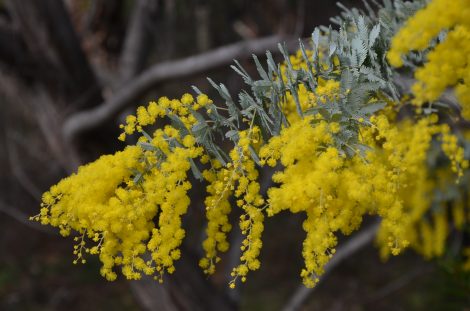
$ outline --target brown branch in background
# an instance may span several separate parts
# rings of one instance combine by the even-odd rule
[[[8,87],[15,91],[4,90],[11,93],[16,92],[17,99],[12,96],[11,102],[21,102],[33,111],[40,129],[44,135],[53,155],[67,171],[71,172],[76,168],[79,162],[78,155],[74,150],[74,146],[63,139],[62,134],[63,115],[67,112],[71,112],[90,107],[102,102],[101,89],[97,81],[86,56],[81,47],[81,43],[73,27],[68,13],[62,0],[45,0],[40,2],[33,0],[16,1],[8,0],[5,4],[11,19],[6,37],[13,37],[16,49],[21,48],[21,61],[31,62],[35,65],[31,71],[23,72],[19,71],[27,66],[16,67],[4,62],[0,65],[10,70],[2,71],[2,79],[10,74],[16,78]],[[0,48],[2,55],[7,52]]]
[[[36,117],[37,122],[42,133],[54,156],[68,173],[74,172],[81,162],[80,158],[73,145],[63,141],[61,129],[61,116],[46,93],[38,91],[37,94],[36,99],[27,102],[31,105]]]
[[[373,241],[379,226],[379,223],[375,223],[355,234],[340,246],[333,257],[324,268],[324,273],[321,279],[323,281],[327,274],[334,270],[337,266],[352,255],[356,253]],[[308,288],[302,285],[301,284],[291,297],[288,302],[282,310],[285,311],[295,311],[300,309],[305,302],[314,291],[316,287],[312,288]]]
[[[197,47],[199,52],[203,52],[209,49],[211,44],[210,31],[210,6],[200,4],[195,8],[196,40]]]
[[[71,142],[82,133],[97,127],[101,124],[111,119],[118,113],[128,106],[134,103],[141,96],[146,92],[160,83],[166,82],[204,72],[221,66],[230,64],[234,59],[243,59],[248,57],[253,54],[261,54],[269,50],[277,49],[278,42],[282,42],[284,38],[277,36],[273,36],[265,38],[245,41],[228,45],[197,55],[188,57],[183,59],[156,64],[148,69],[131,81],[124,87],[120,89],[101,105],[97,107],[70,116],[65,122],[63,128],[63,132],[67,141]],[[290,46],[297,45],[297,41],[291,39],[288,42]]]
[[[112,90],[122,88],[137,75],[142,71],[148,60],[155,39],[152,33],[157,26],[155,22],[157,13],[160,8],[158,0],[138,0],[135,4],[129,21],[123,46],[120,55],[117,82],[106,84],[112,88],[107,92],[112,94]],[[127,115],[131,114],[130,107],[120,112],[119,120]]]
[[[83,107],[89,107],[101,102],[101,96],[97,81],[86,56],[82,50],[80,41],[73,27],[66,9],[62,0],[44,0],[39,2],[34,0],[15,1],[10,0],[5,3],[12,18],[12,24],[11,28],[15,30],[19,44],[25,45],[20,54],[26,54],[35,65],[33,76],[47,91],[54,99],[59,98],[65,103],[69,103],[78,98]],[[24,73],[15,71],[15,74],[24,78]],[[76,105],[75,110],[81,108]],[[32,74],[27,72],[27,76]]]
[[[256,31],[249,27],[246,23],[241,20],[238,20],[233,23],[233,28],[236,33],[242,38],[245,40],[257,38],[257,34]]]
[[[129,21],[123,48],[120,56],[119,65],[119,74],[120,84],[126,83],[142,70],[151,44],[152,38],[150,31],[149,23],[152,23],[152,20],[158,8],[158,2],[155,0],[137,0],[133,12]]]
[[[54,103],[45,90],[39,86],[35,88],[27,86],[18,79],[5,73],[0,72],[0,83],[3,87],[1,90],[0,95],[12,102],[16,102],[23,103],[31,113],[32,121],[37,123],[34,126],[38,127],[45,140],[54,159],[69,173],[73,172],[80,163],[78,155],[71,146],[65,143],[62,137],[61,126],[62,117]]]
[[[28,174],[24,171],[23,167],[19,162],[19,155],[16,147],[12,141],[8,140],[6,144],[7,154],[11,170],[13,174],[20,184],[29,195],[36,200],[39,201],[42,193],[33,181],[29,178]]]
[[[302,37],[303,30],[304,32],[306,10],[305,9],[305,0],[299,0],[297,6],[297,12],[295,28],[294,33],[297,37]]]

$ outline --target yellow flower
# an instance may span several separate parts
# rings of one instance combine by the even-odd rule
[[[395,66],[403,66],[402,56],[413,50],[423,50],[429,47],[431,40],[435,39],[442,31],[448,31],[445,39],[437,44],[427,55],[427,62],[415,72],[416,83],[412,89],[415,96],[414,103],[419,106],[426,102],[437,100],[448,87],[455,87],[456,95],[463,109],[462,114],[465,118],[470,119],[470,94],[469,87],[470,75],[467,68],[470,52],[470,13],[468,9],[470,5],[470,0],[457,0],[453,1],[441,0],[432,0],[426,7],[416,13],[393,38],[388,56],[389,62]]]

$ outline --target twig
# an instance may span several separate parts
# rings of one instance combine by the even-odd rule
[[[120,89],[102,104],[97,107],[71,115],[64,123],[63,130],[64,136],[69,143],[74,140],[80,133],[94,128],[106,121],[111,119],[118,113],[138,99],[143,94],[159,83],[189,76],[222,66],[230,63],[235,59],[242,59],[248,57],[253,54],[260,54],[272,49],[276,49],[277,43],[282,41],[283,38],[279,36],[273,36],[265,38],[245,41],[228,45],[197,55],[178,60],[165,62],[152,66],[127,84],[127,86]],[[288,40],[289,45],[296,44],[294,40]]]
[[[232,231],[230,242],[231,247],[228,253],[228,263],[227,267],[228,271],[226,271],[226,285],[234,278],[231,275],[231,269],[239,264],[240,260],[240,257],[242,253],[241,248],[239,247],[242,243],[244,237],[239,229]],[[227,289],[227,294],[232,301],[238,303],[240,302],[241,294],[240,290],[241,286],[237,286],[232,289],[225,285]]]
[[[354,235],[347,241],[340,246],[335,254],[325,267],[325,272],[322,279],[344,260],[360,250],[370,243],[373,239],[378,229],[379,225],[380,224],[376,223],[372,225]],[[316,288],[307,288],[301,284],[291,297],[283,309],[283,311],[294,311],[299,309],[315,289]]]

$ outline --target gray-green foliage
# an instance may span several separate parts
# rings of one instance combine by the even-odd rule
[[[398,0],[385,0],[381,3],[372,0],[372,4],[365,2],[365,11],[350,9],[338,4],[342,9],[342,13],[331,21],[339,26],[339,30],[334,30],[330,27],[320,27],[314,30],[310,41],[311,58],[302,40],[299,46],[308,68],[293,69],[286,46],[279,43],[279,49],[284,59],[286,80],[281,79],[281,65],[274,60],[271,52],[267,51],[265,65],[255,56],[253,56],[259,76],[254,79],[237,61],[232,67],[242,78],[249,89],[242,90],[235,99],[223,84],[217,84],[209,78],[209,81],[224,101],[224,107],[211,106],[212,113],[205,116],[193,111],[198,122],[191,130],[205,149],[225,165],[228,157],[215,141],[227,138],[234,142],[238,141],[238,132],[243,129],[244,120],[250,120],[260,127],[264,139],[267,140],[271,137],[279,134],[283,126],[288,126],[288,120],[281,109],[289,92],[296,103],[298,113],[301,117],[305,114],[321,114],[324,120],[339,122],[341,130],[335,137],[336,147],[349,156],[366,148],[359,143],[359,120],[367,122],[371,115],[385,107],[388,101],[396,101],[400,96],[400,91],[394,81],[396,70],[387,64],[386,55],[392,37],[405,20],[425,4],[425,0],[409,2]],[[298,93],[299,86],[302,85],[315,94],[319,78],[340,81],[340,95],[335,99],[305,111],[301,110]],[[421,55],[416,55],[409,62],[419,62]],[[258,159],[253,149],[252,156],[254,160]],[[177,128],[179,120],[173,120]],[[193,87],[197,94],[201,92]]]

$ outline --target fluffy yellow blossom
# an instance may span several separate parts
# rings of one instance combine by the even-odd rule
[[[184,135],[171,125],[155,131],[152,137],[141,137],[138,146],[127,147],[124,151],[102,157],[93,163],[80,167],[77,173],[64,179],[44,194],[41,213],[33,219],[59,228],[62,235],[69,235],[72,230],[80,233],[73,252],[77,257],[76,262],[85,262],[84,253],[98,254],[102,263],[101,273],[109,280],[114,280],[117,276],[113,268],[121,265],[122,274],[129,279],[139,279],[142,274],[154,275],[161,281],[164,272],[172,273],[174,269],[174,262],[180,258],[179,247],[185,235],[185,231],[181,226],[181,216],[186,213],[190,202],[187,192],[192,186],[187,180],[187,173],[191,166],[191,159],[200,157],[204,151],[196,143],[196,139],[190,134]],[[187,116],[186,107],[192,105],[194,100],[191,95],[185,94],[180,101],[163,98],[157,103],[151,102],[148,107],[138,107],[136,116],[128,116],[124,128],[125,134],[131,134],[136,131],[143,131],[143,127],[155,123],[156,119],[165,116],[166,111],[172,107],[173,113],[182,118]],[[186,117],[185,124],[188,128],[194,124],[194,120]],[[86,246],[87,239],[96,244],[90,248]],[[143,256],[146,252],[150,253],[151,259],[146,261]]]
[[[209,183],[206,189],[209,194],[205,199],[206,211],[206,217],[208,221],[206,232],[207,237],[203,243],[203,248],[205,252],[205,257],[199,261],[199,265],[203,268],[205,273],[212,274],[215,272],[215,265],[220,259],[217,254],[228,250],[229,246],[227,239],[227,234],[232,228],[228,218],[232,208],[229,200],[233,192],[234,179],[230,180],[229,178],[232,174],[232,170],[224,168],[217,160],[213,160],[211,169],[203,172],[204,177]]]
[[[464,170],[468,168],[469,163],[464,157],[464,149],[459,144],[457,136],[453,135],[450,131],[449,127],[446,125],[442,125],[442,147],[443,151],[451,161],[451,167],[453,172],[457,173],[459,178],[463,176]]]
[[[377,240],[382,258],[400,254],[409,246],[427,258],[442,256],[453,224],[460,230],[470,223],[467,197],[459,194],[467,191],[468,165],[461,135],[434,115],[400,115],[399,105],[386,100],[387,106],[370,117],[362,114],[334,121],[312,114],[313,109],[329,105],[349,93],[341,94],[341,82],[333,79],[327,80],[319,77],[313,91],[302,84],[297,85],[297,99],[287,90],[281,105],[288,122],[281,127],[279,135],[272,136],[260,125],[258,111],[246,109],[241,115],[241,126],[218,121],[219,109],[208,96],[184,94],[180,99],[161,98],[137,109],[136,114],[127,117],[119,139],[124,140],[136,132],[142,135],[136,145],[81,167],[77,173],[62,180],[43,195],[40,213],[32,219],[60,228],[61,235],[77,234],[74,247],[75,263],[86,261],[85,254],[98,255],[102,263],[101,274],[109,280],[117,278],[116,267],[129,279],[139,279],[143,274],[152,276],[162,283],[164,273],[174,273],[176,261],[181,257],[181,245],[186,234],[181,222],[191,203],[188,193],[192,186],[187,172],[206,181],[205,215],[207,220],[206,237],[202,244],[205,254],[199,263],[206,274],[213,274],[223,252],[229,249],[228,235],[232,228],[229,215],[238,208],[238,224],[243,237],[241,245],[231,245],[241,249],[240,263],[233,267],[229,287],[233,289],[238,281],[245,282],[249,272],[259,269],[265,216],[273,217],[283,212],[304,213],[306,217],[301,225],[306,235],[301,248],[305,266],[299,271],[304,284],[309,287],[315,286],[330,259],[335,255],[339,234],[348,235],[359,228],[365,215],[373,215],[381,220]],[[468,9],[468,0],[458,0],[444,6],[444,0],[433,0],[409,22],[393,41],[388,60],[395,65],[401,65],[401,56],[414,49],[425,49],[442,29],[449,29],[448,35],[428,56],[428,62],[416,72],[417,84],[413,87],[416,105],[437,99],[448,86],[454,86],[467,115],[466,97],[470,98],[466,82],[470,77],[466,68],[468,61]],[[219,131],[234,142],[223,156],[217,156],[213,146],[207,144],[208,137]],[[309,69],[300,51],[289,58],[290,64],[281,65],[281,79],[288,81],[287,67]],[[258,179],[260,170],[266,168],[274,171],[266,198],[262,196]],[[341,135],[353,128],[359,133],[352,143]],[[369,103],[384,100],[385,94],[374,94]],[[333,59],[332,70],[340,72],[338,59]],[[444,195],[458,192],[457,198]],[[297,101],[304,116],[299,116]]]
[[[242,251],[241,262],[238,266],[234,268],[231,274],[234,278],[231,283],[234,284],[237,278],[240,277],[243,283],[246,279],[247,272],[257,270],[260,266],[260,262],[258,258],[262,245],[261,235],[264,229],[264,215],[261,207],[264,203],[264,200],[260,194],[260,186],[257,181],[258,173],[256,166],[249,154],[249,147],[257,141],[260,133],[259,127],[250,127],[250,129],[245,131],[240,132],[240,138],[237,144],[230,154],[234,169],[238,171],[237,184],[235,191],[235,197],[238,199],[237,204],[244,212],[240,218],[240,230],[245,237],[242,243],[241,249]]]
[[[339,94],[340,84],[338,81],[330,80],[325,80],[319,77],[318,86],[314,92],[309,91],[304,85],[300,85],[298,89],[298,95],[301,108],[304,112],[311,108],[316,107],[319,105],[324,105],[338,97]],[[296,104],[294,98],[290,92],[288,92],[286,98],[285,102],[283,104],[283,110],[289,122],[293,123],[299,120],[300,117],[297,111]]]
[[[182,96],[180,100],[176,99],[171,100],[166,97],[159,98],[158,102],[151,101],[147,107],[141,106],[137,108],[136,116],[130,114],[126,119],[126,124],[119,126],[124,130],[118,139],[124,141],[127,135],[131,135],[136,132],[142,132],[144,126],[155,124],[157,120],[165,117],[169,115],[177,115],[188,131],[197,123],[194,113],[201,108],[213,102],[204,94],[200,94],[195,103],[193,96],[187,93]]]
[[[225,252],[229,246],[225,236],[231,229],[228,218],[231,208],[229,200],[232,195],[237,199],[237,206],[244,210],[240,220],[240,228],[245,238],[242,242],[241,250],[242,250],[241,262],[232,272],[233,279],[230,283],[230,287],[235,287],[236,280],[240,277],[243,283],[249,270],[258,270],[260,264],[258,257],[262,245],[261,236],[264,227],[263,223],[264,217],[261,207],[265,201],[259,193],[260,187],[257,181],[258,173],[256,166],[250,155],[250,145],[254,145],[259,140],[260,130],[255,126],[251,126],[248,130],[239,132],[239,140],[229,154],[231,161],[224,167],[217,161],[213,161],[213,168],[204,172],[204,177],[210,182],[207,188],[209,195],[206,199],[206,215],[209,223],[206,230],[207,238],[202,244],[206,254],[204,258],[200,260],[200,265],[206,273],[211,274],[215,272],[215,264],[221,259],[217,255],[218,251]]]
[[[414,50],[423,50],[428,48],[433,40],[443,31],[447,32],[445,37],[442,41],[437,43],[436,47],[428,53],[426,63],[414,73],[417,83],[412,87],[415,98],[414,103],[418,105],[437,100],[448,87],[454,87],[459,101],[463,109],[462,114],[466,119],[470,118],[470,96],[469,85],[470,75],[467,66],[470,59],[470,19],[470,0],[457,0],[453,1],[441,0],[432,0],[426,7],[416,13],[404,26],[393,39],[388,56],[389,62],[395,66],[403,65],[402,56]]]
[[[273,137],[260,151],[262,162],[274,167],[280,161],[284,169],[273,174],[273,181],[281,186],[268,189],[268,215],[274,215],[284,210],[288,210],[294,213],[305,212],[307,217],[303,225],[307,235],[303,245],[303,256],[305,260],[305,267],[301,273],[305,286],[314,286],[323,272],[324,267],[334,253],[337,242],[336,232],[340,231],[345,234],[349,234],[359,226],[365,214],[378,214],[382,219],[378,239],[380,243],[382,256],[386,257],[390,254],[396,255],[410,245],[419,250],[424,243],[416,229],[431,206],[433,185],[429,180],[427,165],[427,155],[435,138],[442,137],[448,142],[448,127],[437,124],[436,116],[423,117],[416,122],[409,120],[398,122],[384,115],[371,117],[372,127],[364,127],[362,134],[362,142],[372,148],[363,156],[358,154],[348,159],[341,156],[340,151],[333,147],[333,139],[331,135],[337,131],[337,126],[334,122],[329,124],[323,121],[312,123],[312,117],[308,117],[293,123],[290,127],[283,129],[279,137]],[[432,244],[431,257],[442,254],[443,244],[447,235],[447,230],[442,216],[436,217],[434,234],[430,228],[432,240],[441,242]],[[462,149],[455,144],[454,139],[450,139],[454,147]]]

